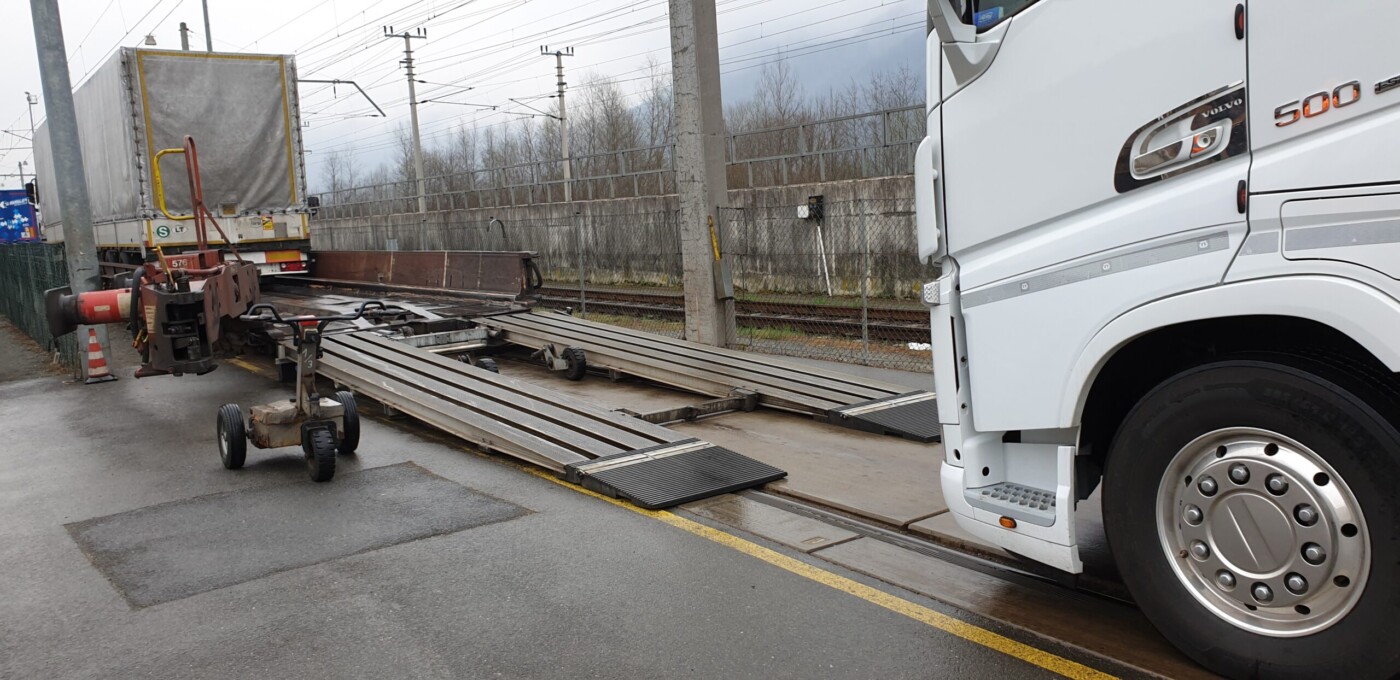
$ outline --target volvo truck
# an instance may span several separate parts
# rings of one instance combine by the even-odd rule
[[[167,254],[198,251],[194,216],[185,187],[188,182],[184,164],[170,154],[181,148],[187,135],[199,140],[204,194],[225,234],[212,236],[214,246],[236,246],[243,260],[254,262],[262,274],[305,272],[309,247],[308,220],[315,206],[307,197],[294,58],[284,55],[173,51],[121,48],[73,92],[99,257],[118,272],[144,262],[149,251],[157,247]],[[39,126],[34,147],[44,240],[63,241],[63,226],[55,186],[47,124]],[[159,184],[172,188],[168,202],[160,200]]]
[[[931,310],[934,373],[945,446],[940,485],[961,528],[1012,553],[1074,573],[1083,570],[1075,520],[1078,507],[1100,487],[1104,528],[1122,579],[1144,614],[1174,644],[1212,671],[1235,677],[1390,677],[1400,671],[1400,647],[1390,626],[1400,619],[1400,158],[1400,1],[1379,0],[1321,3],[1305,0],[929,0],[927,42],[927,135],[916,155],[918,255],[941,268],[922,293]]]

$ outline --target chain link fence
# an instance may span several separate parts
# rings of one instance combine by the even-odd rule
[[[63,244],[0,244],[0,314],[46,349],[56,351],[57,360],[69,369],[78,370],[80,358],[78,344],[75,334],[55,339],[49,332],[44,303],[44,290],[68,285],[69,280]]]
[[[725,140],[727,186],[731,189],[750,189],[912,174],[914,153],[925,135],[926,110],[922,104],[727,134]],[[676,193],[674,144],[575,154],[570,158],[571,180],[564,180],[564,162],[557,158],[533,158],[507,164],[469,168],[423,177],[423,200],[428,212],[512,207],[579,201],[659,196]],[[339,185],[318,193],[320,215],[328,220],[391,216],[418,211],[419,183],[405,178],[389,182],[349,187]]]
[[[828,203],[800,218],[796,206],[753,206],[723,211],[715,225],[734,281],[735,346],[752,351],[919,372],[931,371],[929,314],[918,298],[922,284],[937,277],[932,268],[917,262],[913,201],[905,199],[865,199]],[[540,305],[568,311],[588,319],[677,338],[685,336],[683,265],[677,210],[639,210],[607,214],[583,213],[529,221],[510,217],[483,223],[425,222],[416,214],[376,221],[373,226],[342,226],[314,231],[317,250],[534,250],[544,281]]]
[[[804,218],[794,206],[751,207],[727,211],[725,242],[735,285],[737,337],[740,347],[760,352],[918,372],[931,372],[929,313],[919,300],[922,284],[937,277],[932,267],[918,262],[912,201],[903,199],[866,199],[809,206]]]

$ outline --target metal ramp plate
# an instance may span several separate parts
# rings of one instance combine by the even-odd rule
[[[608,496],[625,498],[646,509],[660,509],[765,484],[786,477],[786,472],[719,446],[695,439],[602,457],[586,463],[575,463],[567,466],[565,476],[567,480]]]
[[[741,390],[757,393],[761,406],[813,415],[825,422],[904,437],[923,442],[937,441],[940,435],[931,392],[911,392],[907,387],[782,359],[696,343],[584,320],[556,312],[507,314],[476,319],[479,324],[500,332],[502,340],[536,350],[547,346],[583,348],[590,364],[721,399]],[[927,395],[927,405],[891,405],[887,413],[875,414],[882,409],[871,409],[867,417],[842,417],[841,411],[899,399],[909,400],[912,395]]]
[[[830,422],[865,431],[902,437],[914,441],[928,443],[941,441],[941,428],[938,415],[936,397],[932,392],[917,391],[832,410],[828,418]]]

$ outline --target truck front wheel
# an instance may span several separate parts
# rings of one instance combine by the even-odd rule
[[[1400,501],[1400,435],[1392,420],[1400,410],[1383,374],[1288,354],[1262,353],[1222,360],[1183,371],[1160,384],[1139,401],[1121,425],[1110,452],[1104,479],[1104,517],[1108,538],[1123,579],[1146,616],[1173,643],[1208,668],[1233,677],[1305,678],[1320,677],[1390,677],[1400,670],[1400,650],[1389,627],[1400,618]]]

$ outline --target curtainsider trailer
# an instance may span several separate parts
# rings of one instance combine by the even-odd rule
[[[1239,678],[1388,678],[1400,673],[1400,647],[1390,626],[1400,619],[1400,178],[1400,5],[1392,0],[1319,3],[1306,0],[928,0],[928,134],[915,157],[919,255],[938,264],[942,275],[922,292],[932,314],[934,375],[946,450],[941,476],[946,503],[962,528],[1007,550],[1073,572],[1082,571],[1075,508],[1101,485],[1105,530],[1122,578],[1143,612],[1169,640],[1213,671]]]
[[[169,51],[122,48],[75,91],[74,96],[97,243],[102,261],[132,265],[143,262],[148,251],[157,247],[169,254],[194,250],[197,245],[184,165],[178,158],[161,160],[163,150],[180,148],[186,135],[200,143],[204,197],[232,244],[264,274],[305,271],[309,246],[308,220],[315,203],[308,205],[294,61],[292,56]],[[62,242],[64,227],[57,202],[47,125],[40,125],[35,142],[38,193],[45,240]],[[163,205],[155,189],[158,183],[174,188]],[[228,245],[216,236],[212,246]]]

